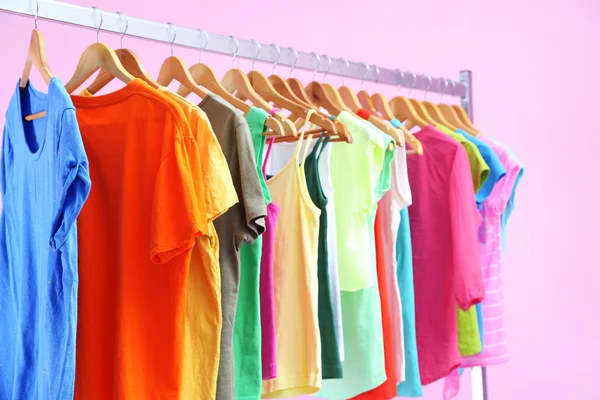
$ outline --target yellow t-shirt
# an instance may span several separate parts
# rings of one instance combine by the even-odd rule
[[[198,237],[192,253],[187,288],[186,317],[182,390],[182,399],[215,399],[220,353],[220,342],[222,321],[221,308],[221,290],[219,256],[219,241],[212,221],[239,201],[234,187],[228,165],[208,119],[201,109],[166,88],[157,89],[176,102],[186,113],[193,134],[197,140],[200,156],[208,222],[209,235]]]

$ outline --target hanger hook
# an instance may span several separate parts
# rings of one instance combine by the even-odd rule
[[[409,91],[407,97],[410,96],[410,95],[412,91],[416,86],[418,78],[416,73],[408,71],[407,72],[411,77],[412,75],[412,82],[409,86]],[[404,75],[402,78],[403,82],[404,80]]]
[[[281,50],[279,46],[275,44],[271,44],[270,47],[270,51],[271,59],[273,62],[273,70],[272,74],[276,76],[276,68],[278,64],[281,54]]]
[[[453,80],[451,80],[449,81],[452,86],[452,91],[449,93],[452,95],[454,95],[455,92],[457,87],[457,83]]]
[[[293,72],[298,60],[298,51],[294,48],[289,46],[288,51],[288,59],[291,64],[290,74],[289,78],[293,78]]]
[[[127,15],[119,11],[115,12],[118,16],[118,26],[121,33],[120,40],[120,47],[122,50],[123,46],[123,39],[128,29],[128,19]],[[125,22],[125,26],[122,30],[121,28],[121,21],[124,16]]]
[[[422,74],[423,81],[422,86],[425,92],[424,95],[424,101],[426,98],[426,96],[432,85],[433,80],[432,80],[431,76],[424,74]]]
[[[342,81],[341,82],[343,87],[344,85],[344,78],[349,69],[349,62],[345,58],[341,58],[340,61],[341,61],[340,68],[340,73],[342,77]]]
[[[97,29],[96,35],[97,37],[97,42],[99,42],[99,36],[101,28],[103,24],[103,12],[98,7],[94,6],[91,8],[93,9],[93,13],[94,25]],[[100,21],[98,25],[96,25],[96,13],[99,12],[100,14]],[[37,30],[37,26],[36,24],[36,28]]]
[[[377,84],[379,84],[380,73],[380,69],[377,65],[373,65],[374,71],[374,76],[376,85]]]
[[[176,25],[171,22],[167,22],[167,31],[168,35],[169,33],[172,28],[173,32],[173,37],[170,43],[170,53],[172,57],[174,54],[173,45],[175,42],[177,34],[177,29]]]
[[[255,70],[255,64],[258,57],[260,55],[261,47],[260,43],[254,39],[251,39],[250,42],[250,53],[252,53],[252,50],[255,45],[256,47],[256,52],[254,56],[252,58],[252,70]]]
[[[405,74],[404,72],[398,69],[395,69],[394,71],[394,75],[397,81],[397,89],[396,91],[398,95],[400,93],[400,89],[402,85],[403,81],[404,83]],[[399,74],[399,78],[398,76]]]
[[[440,92],[440,102],[449,86],[449,80],[440,78],[437,83],[437,86]]]
[[[35,0],[35,6],[33,10],[34,22],[34,27],[37,31],[38,27],[39,7],[39,0]],[[93,8],[95,8],[94,6]]]
[[[331,57],[325,54],[323,54],[322,57],[327,60],[327,67],[323,72],[322,81],[324,84],[326,76],[329,72],[332,66],[332,61]]]
[[[365,66],[365,73],[362,78],[360,86],[361,91],[363,88],[365,79],[367,78],[370,72],[371,68],[371,67],[369,64],[362,62],[360,64]]]
[[[229,47],[231,50],[233,56],[232,61],[233,67],[235,70],[236,66],[236,60],[239,48],[239,43],[238,39],[234,36],[230,35]],[[233,49],[231,48],[232,46],[233,44]]]
[[[203,52],[207,47],[209,43],[209,36],[207,32],[203,29],[196,29],[199,33],[199,63],[202,63],[202,56]],[[205,38],[204,45],[202,45],[202,38]]]
[[[316,75],[318,71],[318,69],[321,63],[321,58],[316,52],[312,52],[310,53],[311,55],[310,62],[314,69],[313,76],[313,81],[317,80],[316,79]],[[315,65],[313,61],[317,62],[316,63],[316,65]]]

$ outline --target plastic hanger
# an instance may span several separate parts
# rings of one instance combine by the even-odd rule
[[[125,21],[125,26],[121,33],[120,42],[120,48],[115,51],[123,67],[133,76],[141,79],[156,90],[160,85],[149,76],[142,65],[138,57],[131,51],[127,49],[123,49],[123,39],[128,29],[128,19],[126,15],[120,12],[116,12],[119,16],[119,28],[121,19],[123,16]],[[114,76],[109,72],[103,69],[101,69],[97,77],[90,85],[87,90],[90,94],[94,95],[114,79]],[[102,11],[93,6],[94,10]]]
[[[230,42],[235,46],[232,60],[233,68],[226,72],[221,82],[222,86],[230,93],[234,93],[239,97],[251,101],[253,105],[262,109],[269,113],[281,123],[284,129],[286,136],[297,136],[297,130],[293,122],[286,118],[278,111],[274,111],[275,109],[255,91],[246,75],[239,69],[237,69],[235,63],[239,46],[239,42],[234,36],[230,36]]]
[[[20,81],[19,88],[25,88],[29,80],[30,73],[33,65],[42,77],[47,86],[50,82],[50,81],[54,75],[51,71],[47,62],[44,40],[42,33],[38,30],[38,26],[37,22],[39,13],[39,4],[36,0],[36,12],[34,18],[34,28],[32,31],[26,61]],[[45,110],[37,113],[23,117],[25,120],[30,121],[44,117],[46,114]]]
[[[202,62],[202,53],[208,44],[208,35],[204,30],[200,30],[201,34],[205,35],[206,39],[204,47],[200,51],[200,56],[199,63],[192,66],[189,71],[191,76],[195,83],[202,86],[217,95],[221,97],[232,105],[246,114],[250,111],[251,106],[231,94],[222,86],[213,70],[207,65]],[[269,116],[265,121],[265,125],[269,128],[272,133],[265,132],[265,136],[269,136],[274,133],[277,135],[284,135],[284,129],[281,123]],[[182,84],[176,93],[182,96],[186,97],[191,91],[184,86]]]

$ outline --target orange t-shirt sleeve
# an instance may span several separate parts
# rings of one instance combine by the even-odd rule
[[[228,163],[208,119],[205,115],[197,115],[198,145],[201,158],[206,205],[206,212],[208,220],[212,221],[224,213],[239,201],[233,182]]]
[[[155,183],[152,214],[151,239],[151,258],[153,262],[161,264],[166,262],[192,248],[195,242],[195,237],[208,233],[207,218],[203,200],[199,195],[199,190],[202,186],[200,179],[195,171],[200,171],[200,156],[196,141],[192,136],[177,136],[175,140],[172,150],[162,161],[159,167]]]

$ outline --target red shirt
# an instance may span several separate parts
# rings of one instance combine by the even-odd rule
[[[387,285],[387,276],[386,271],[385,256],[383,248],[383,228],[381,218],[381,213],[378,207],[376,215],[374,228],[375,232],[375,242],[378,286],[380,294],[383,334],[385,363],[386,381],[379,386],[353,398],[362,400],[371,399],[375,400],[388,399],[396,398],[396,383],[395,366],[392,325]]]

